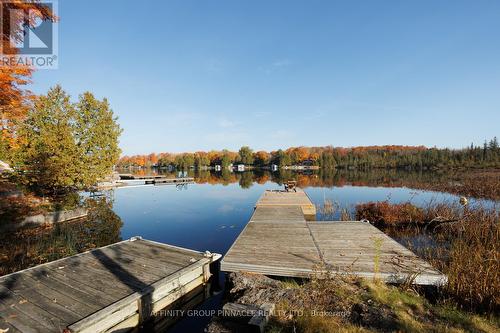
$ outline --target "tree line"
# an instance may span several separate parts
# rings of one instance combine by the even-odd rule
[[[496,137],[479,146],[472,144],[464,149],[430,148],[422,146],[372,146],[347,148],[337,147],[294,147],[282,150],[268,152],[264,151],[254,151],[246,145],[237,152],[227,150],[206,152],[202,151],[191,153],[165,153],[144,155],[124,156],[118,161],[118,167],[172,167],[183,170],[191,168],[201,169],[219,165],[224,168],[232,164],[243,164],[256,167],[268,167],[273,164],[281,168],[305,164],[327,169],[331,168],[348,169],[395,168],[401,168],[418,170],[461,167],[476,168],[500,167],[500,150],[497,138]]]

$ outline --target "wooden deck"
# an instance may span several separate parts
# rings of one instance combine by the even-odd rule
[[[186,177],[184,178],[162,178],[146,179],[144,180],[145,184],[163,185],[172,184],[181,184],[194,183],[194,178],[190,177]]]
[[[292,191],[291,192],[281,191],[265,191],[256,204],[256,207],[300,207],[302,211],[303,215],[302,217],[308,219],[315,219],[316,212],[316,208],[307,195],[302,189],[298,188],[297,187],[296,192]]]
[[[364,277],[372,278],[376,276],[388,282],[399,283],[413,277],[415,284],[429,285],[440,284],[446,281],[446,277],[404,247],[369,223],[356,221],[342,222],[338,221],[324,222],[307,222],[306,217],[310,218],[314,205],[300,188],[297,193],[293,192],[266,191],[258,201],[254,212],[248,223],[221,262],[221,270],[228,272],[244,271],[269,275],[295,277],[308,277],[317,271],[326,269],[333,272],[348,273]]]
[[[210,274],[210,264],[219,259],[220,255],[199,252],[167,245],[137,238],[132,239],[18,272],[0,278],[0,332],[19,332],[126,332],[142,323],[159,321],[160,316],[153,316],[161,309],[174,307],[179,309],[195,305],[204,299],[207,294],[207,285]]]

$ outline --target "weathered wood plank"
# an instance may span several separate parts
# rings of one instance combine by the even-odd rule
[[[67,280],[64,282],[48,274],[36,274],[36,272],[27,272],[26,275],[53,289],[57,290],[72,298],[93,306],[100,308],[108,305],[114,300],[101,293],[98,299],[94,295],[100,291],[82,284],[78,283],[74,280]]]
[[[99,305],[96,305],[94,301],[90,303],[86,303],[58,290],[57,288],[51,288],[37,280],[32,278],[26,274],[20,275],[15,278],[12,278],[13,282],[9,287],[13,292],[27,299],[40,299],[42,303],[48,303],[52,306],[57,305],[57,312],[61,307],[68,310],[62,313],[63,316],[67,316],[67,314],[78,316],[85,316],[99,309]],[[8,279],[5,283],[9,283]]]
[[[164,297],[177,288],[195,279],[203,273],[203,265],[209,263],[210,259],[200,259],[200,260],[181,270],[141,290],[134,293],[95,313],[72,324],[69,328],[72,332],[93,332],[102,330],[103,325],[114,326],[134,314],[135,312],[140,310],[138,301],[147,297],[149,304]]]
[[[258,201],[255,207],[274,206],[299,206],[302,210],[304,216],[314,216],[316,213],[316,208],[307,195],[302,189],[297,189],[297,192],[275,191],[265,191]]]
[[[314,206],[306,194],[299,188],[297,192],[265,191],[256,204],[256,208],[250,220],[223,259],[221,266],[222,271],[246,271],[263,274],[283,276],[308,276],[319,268],[320,264],[330,270],[342,273],[350,273],[366,277],[379,276],[389,281],[400,281],[415,273],[420,273],[416,283],[435,283],[444,276],[399,243],[368,223],[356,221],[340,222],[306,222],[307,214],[315,212],[309,208]]]
[[[23,332],[59,332],[63,330],[65,326],[64,321],[50,313],[44,310],[44,308],[36,305],[23,297],[15,294],[8,289],[0,285],[0,316],[10,325]]]
[[[122,242],[11,274],[0,278],[0,329],[7,329],[11,332],[60,332],[69,327],[74,327],[73,331],[98,332],[109,330],[113,328],[122,330],[135,327],[141,319],[147,319],[149,314],[139,313],[139,309],[157,309],[176,301],[197,288],[204,289],[209,275],[207,268],[210,263],[219,259],[220,255],[213,255],[139,239]]]

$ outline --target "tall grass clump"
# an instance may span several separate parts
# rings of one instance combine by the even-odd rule
[[[448,276],[447,292],[467,308],[496,313],[500,312],[500,231],[499,226],[500,220],[499,213],[492,210],[480,208],[472,210],[466,210],[459,222],[442,231],[450,233],[451,245],[449,252],[449,262],[443,264],[442,268]]]
[[[394,236],[398,237],[398,230],[414,229],[418,233],[424,233],[434,240],[434,248],[424,253],[424,257],[448,277],[448,283],[441,291],[443,297],[455,301],[458,305],[467,309],[480,312],[497,313],[500,309],[500,213],[494,208],[486,208],[479,206],[470,207],[452,203],[438,203],[432,202],[423,207],[417,207],[410,203],[394,204],[385,201],[361,204],[356,207],[356,219],[365,218]]]
[[[345,221],[353,221],[353,216],[348,208],[342,207],[339,203],[325,197],[322,204],[316,205],[318,217],[318,220],[323,221],[332,221],[336,220]]]

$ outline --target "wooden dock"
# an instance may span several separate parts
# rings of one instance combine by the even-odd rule
[[[352,221],[311,222],[307,221],[315,211],[314,206],[305,193],[298,188],[298,192],[266,191],[258,201],[253,214],[248,223],[221,262],[221,270],[228,272],[243,271],[276,276],[299,277],[309,277],[316,272],[326,270],[339,273],[347,273],[369,278],[377,277],[387,282],[399,283],[412,279],[414,284],[429,285],[441,284],[446,281],[446,277],[420,258],[368,222]]]
[[[170,178],[164,175],[155,175],[141,176],[130,174],[119,174],[120,180],[118,183],[123,184],[125,183],[123,181],[127,182],[136,181],[145,182],[143,183],[149,185],[151,184],[156,185],[179,184],[185,184],[194,183],[195,178],[191,177]]]
[[[165,175],[143,175],[125,174],[120,174],[118,175],[121,180],[139,180],[154,179],[158,179],[167,178],[167,176]]]
[[[161,314],[160,310],[171,309],[185,309],[193,307],[202,302],[208,295],[210,272],[210,265],[221,257],[217,254],[203,253],[146,240],[137,237],[128,240],[14,273],[0,278],[0,332],[58,332],[126,332],[144,324],[152,331],[173,323],[176,318]]]
[[[265,191],[258,201],[255,207],[272,207],[276,208],[297,207],[301,209],[303,214],[302,219],[306,218],[307,219],[315,220],[316,212],[316,208],[307,195],[302,189],[296,187],[296,191]]]
[[[146,179],[144,180],[145,184],[163,185],[172,184],[185,184],[194,183],[194,178],[190,177],[185,177],[183,178],[162,178]]]

